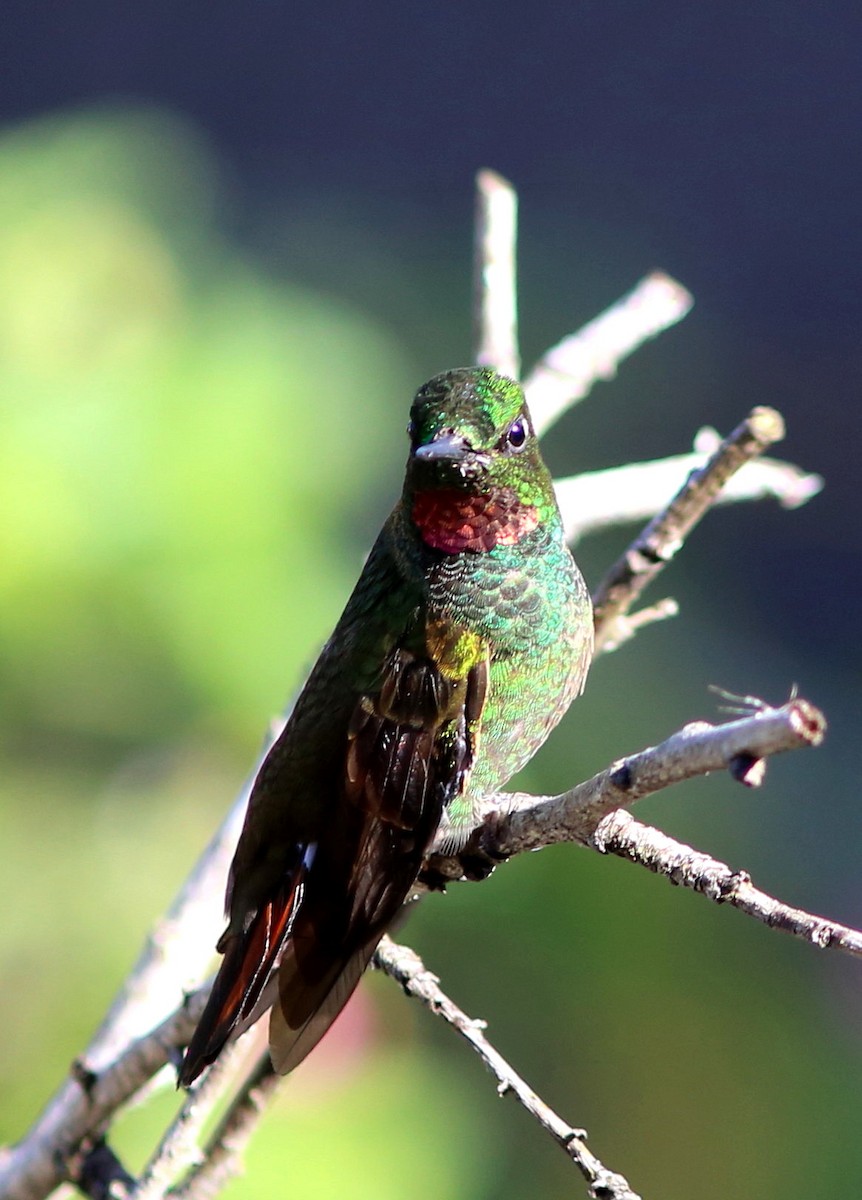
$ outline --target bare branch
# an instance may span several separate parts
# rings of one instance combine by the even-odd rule
[[[657,871],[668,861],[667,875],[677,877],[680,857],[687,861],[697,854],[651,830],[642,859],[634,838],[625,831],[646,828],[609,821],[609,812],[681,780],[725,767],[737,778],[752,781],[751,765],[784,750],[820,744],[826,727],[821,713],[806,701],[798,698],[777,709],[764,708],[753,715],[715,727],[702,723],[688,726],[663,743],[616,763],[591,780],[557,797],[534,797],[521,794],[489,796],[486,809],[494,818],[476,831],[461,854],[446,859],[436,855],[430,865],[435,880],[463,877],[477,856],[492,861],[561,841],[573,841],[602,851],[622,854]],[[40,1200],[69,1174],[69,1157],[85,1138],[97,1136],[107,1120],[185,1045],[202,1011],[206,988],[189,997],[187,1004],[151,1034],[132,1045],[113,1065],[97,1075],[79,1066],[72,1083],[77,1100],[67,1106],[66,1122],[53,1141],[29,1138],[9,1154],[2,1176],[4,1200]],[[812,941],[859,953],[862,934],[787,907],[742,884],[744,876],[734,876],[734,886],[724,885],[720,898],[783,928],[795,927]],[[220,1135],[213,1141],[214,1166],[197,1168],[183,1188],[207,1188],[206,1178],[220,1179],[237,1153],[238,1138],[243,1139],[269,1085],[256,1077],[244,1084]],[[170,1157],[180,1135],[171,1133],[161,1157]],[[710,884],[688,883],[688,877],[679,880],[710,894]],[[696,860],[715,873],[713,861],[701,855]],[[213,1193],[189,1190],[189,1197]],[[192,1161],[187,1145],[182,1154]],[[717,869],[733,874],[719,863]]]
[[[754,763],[782,750],[820,743],[825,725],[820,712],[799,698],[778,709],[765,709],[749,717],[717,727],[702,724],[689,726],[659,746],[618,762],[602,774],[559,797],[498,796],[489,799],[489,808],[504,805],[505,816],[482,828],[457,860],[435,860],[434,869],[449,879],[464,873],[461,859],[480,849],[496,859],[558,841],[576,841],[640,861],[618,824],[609,829],[601,824],[611,810],[685,778],[745,762]],[[67,1103],[65,1122],[53,1139],[32,1136],[8,1154],[0,1172],[2,1195],[9,1200],[39,1200],[68,1175],[67,1155],[86,1138],[96,1135],[113,1112],[127,1102],[186,1043],[201,1013],[205,989],[191,996],[186,1005],[150,1035],[133,1044],[112,1066],[98,1075],[79,1065],[70,1084],[74,1098]],[[781,926],[813,931],[803,936],[856,953],[862,935],[789,908],[739,885],[742,877],[737,875],[734,893],[721,896],[745,911],[792,914]],[[258,1083],[244,1085],[235,1127],[244,1130],[259,1104]],[[217,1152],[212,1174],[228,1169],[225,1164],[237,1145],[229,1120],[223,1150]],[[680,856],[695,854],[666,839],[662,844]],[[655,870],[661,860],[654,853],[644,864]],[[209,1168],[205,1168],[199,1186],[204,1189]],[[443,861],[449,861],[448,873],[440,869]],[[778,923],[773,915],[759,918]],[[699,888],[709,895],[708,885]]]
[[[135,1191],[135,1200],[162,1200],[171,1184],[187,1169],[200,1167],[207,1157],[201,1148],[202,1131],[225,1096],[241,1077],[254,1070],[262,1054],[268,1058],[265,1023],[258,1023],[237,1041],[228,1044],[197,1085],[187,1093],[181,1109],[167,1130],[141,1176]]]
[[[478,365],[491,367],[504,375],[518,380],[520,371],[518,340],[516,271],[517,213],[517,195],[511,184],[501,176],[491,170],[482,170],[477,174],[474,263],[474,355]]]
[[[667,507],[654,518],[607,574],[594,595],[594,612],[597,650],[608,637],[618,640],[613,628],[616,620],[627,612],[636,598],[673,557],[690,531],[704,515],[729,478],[747,462],[756,457],[784,435],[784,421],[778,412],[768,408],[756,408],[721,444],[702,468],[692,474]]]
[[[755,886],[746,871],[734,871],[727,865],[667,836],[658,830],[639,822],[622,809],[611,813],[600,822],[590,842],[600,852],[618,855],[666,877],[672,882],[700,893],[717,903],[730,905],[772,928],[781,930],[806,941],[818,948],[832,948],[862,958],[862,932],[787,904],[772,897]]]
[[[586,1133],[582,1130],[573,1128],[554,1112],[524,1081],[484,1036],[485,1023],[468,1017],[440,988],[439,979],[428,971],[419,957],[411,948],[394,943],[389,937],[383,937],[375,956],[375,962],[384,972],[400,983],[406,993],[417,998],[436,1015],[440,1016],[470,1044],[498,1082],[498,1093],[502,1096],[510,1092],[565,1151],[590,1185],[589,1195],[607,1200],[640,1200],[623,1177],[608,1170],[585,1145]]]
[[[85,1138],[99,1133],[110,1117],[125,1104],[159,1071],[178,1057],[180,1049],[187,1044],[202,1013],[209,988],[203,988],[188,997],[187,1001],[155,1030],[128,1045],[112,1064],[99,1072],[94,1072],[81,1062],[74,1063],[66,1089],[67,1095],[61,1123],[47,1127],[40,1123],[28,1135],[26,1139],[6,1152],[0,1160],[0,1195],[5,1200],[41,1200],[70,1175],[69,1163],[76,1149]]]
[[[612,652],[629,640],[640,630],[648,626],[678,616],[679,606],[676,600],[671,597],[667,597],[652,605],[638,610],[634,613],[617,617],[595,654]]]
[[[537,797],[518,792],[487,797],[486,820],[457,855],[432,855],[425,876],[433,887],[455,879],[484,878],[489,866],[515,854],[567,841],[628,859],[720,904],[728,904],[759,921],[822,948],[831,948],[862,958],[862,931],[792,906],[755,887],[746,871],[739,871],[632,818],[624,806],[675,783],[726,768],[734,778],[752,788],[762,783],[766,758],[783,751],[821,745],[827,725],[821,711],[798,697],[778,709],[762,707],[751,716],[716,727],[703,723],[689,725],[659,745],[622,760],[590,780],[556,797]]]
[[[205,1149],[199,1163],[193,1169],[184,1183],[170,1192],[171,1200],[209,1200],[217,1195],[228,1181],[242,1171],[241,1157],[278,1087],[282,1078],[274,1073],[267,1048],[259,1050],[248,1071],[245,1079]]]
[[[541,435],[573,404],[585,397],[597,381],[613,379],[621,362],[645,342],[679,321],[690,311],[694,299],[684,287],[663,272],[653,272],[638,283],[632,291],[577,332],[569,336],[547,351],[527,377],[524,386],[535,428]]]
[[[585,535],[618,525],[649,520],[681,486],[689,475],[703,467],[720,442],[713,430],[703,430],[697,436],[694,453],[586,473],[555,480],[555,489],[563,518],[567,539],[574,544]],[[774,498],[785,508],[800,507],[823,488],[822,477],[804,471],[792,464],[765,457],[745,464],[726,484],[712,502],[718,504]]]
[[[469,877],[472,858],[485,855],[493,861],[567,841],[595,848],[593,840],[601,821],[612,811],[629,806],[641,798],[688,779],[727,768],[739,779],[738,764],[760,761],[780,752],[821,744],[827,724],[821,712],[807,701],[797,697],[779,708],[765,707],[752,715],[716,726],[703,722],[691,723],[658,745],[622,759],[583,783],[557,796],[535,796],[522,793],[500,793],[487,797],[483,806],[486,820],[471,836],[463,850],[452,856],[434,855],[428,860],[432,876],[443,880]]]

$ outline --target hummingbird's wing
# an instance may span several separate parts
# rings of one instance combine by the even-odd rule
[[[311,1051],[335,1019],[354,989],[382,935],[404,903],[437,830],[444,808],[464,789],[475,757],[488,680],[488,650],[473,637],[457,643],[457,631],[428,627],[424,654],[397,648],[387,657],[379,692],[359,698],[348,729],[343,778],[344,799],[332,838],[321,844],[279,966],[279,1003],[274,1007],[270,1025],[270,1049],[276,1070],[286,1074]]]
[[[441,623],[429,623],[418,638],[414,626],[408,639],[412,647],[396,646],[387,656],[373,691],[358,697],[344,734],[338,801],[318,840],[297,842],[265,899],[246,912],[239,926],[233,919],[217,947],[224,955],[209,1000],[185,1056],[178,1081],[187,1087],[217,1057],[226,1041],[254,1023],[273,1000],[272,971],[278,962],[278,1002],[273,1009],[269,1037],[274,1065],[282,1074],[292,1069],[322,1037],[349,998],[385,930],[404,903],[438,827],[444,809],[465,787],[475,758],[488,681],[489,651],[476,637]]]

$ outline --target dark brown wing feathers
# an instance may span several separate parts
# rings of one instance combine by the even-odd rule
[[[402,907],[436,831],[445,806],[463,790],[474,758],[479,721],[487,685],[488,658],[484,657],[460,680],[448,677],[430,660],[399,649],[390,656],[379,695],[359,699],[349,726],[344,781],[345,804],[341,810],[340,846],[349,848],[346,861],[338,852],[319,856],[320,877],[311,880],[279,969],[279,1006],[273,1011],[269,1043],[277,1071],[286,1072],[296,1066],[323,1036],[350,996],[384,932]],[[322,877],[331,864],[329,880]]]
[[[488,676],[488,655],[482,655],[460,676],[443,670],[429,657],[396,647],[384,666],[379,693],[359,697],[345,733],[342,800],[334,806],[309,867],[294,863],[284,895],[259,909],[243,933],[222,938],[225,956],[210,1001],[186,1057],[180,1081],[187,1084],[215,1057],[230,1034],[252,1012],[279,954],[279,1000],[271,1019],[270,1040],[275,1068],[283,1073],[293,1068],[322,1037],[349,998],[385,930],[404,903],[438,827],[445,806],[464,789],[474,759]]]

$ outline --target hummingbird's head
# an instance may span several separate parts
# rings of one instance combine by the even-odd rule
[[[413,483],[423,488],[439,486],[479,490],[493,484],[518,487],[540,482],[534,478],[536,470],[545,473],[522,390],[515,382],[485,367],[455,369],[436,376],[418,390],[412,405],[408,433],[412,442],[408,470]]]
[[[408,430],[411,441],[404,492],[414,521],[427,543],[448,552],[488,550],[499,544],[512,545],[557,509],[552,484],[541,456],[522,390],[518,384],[487,367],[459,368],[438,375],[420,388],[413,401]]]

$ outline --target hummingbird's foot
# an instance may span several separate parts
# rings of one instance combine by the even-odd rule
[[[496,831],[506,815],[498,812],[491,812],[486,815],[481,825],[476,828],[461,849],[432,855],[427,861],[419,877],[420,882],[431,891],[445,891],[447,883],[459,880],[480,882],[488,878],[499,864],[510,856],[496,849]]]
[[[473,882],[480,882],[488,878],[499,864],[505,861],[510,856],[496,848],[497,832],[506,815],[495,811],[487,814],[482,823],[474,832],[458,857],[463,870],[463,878]]]

